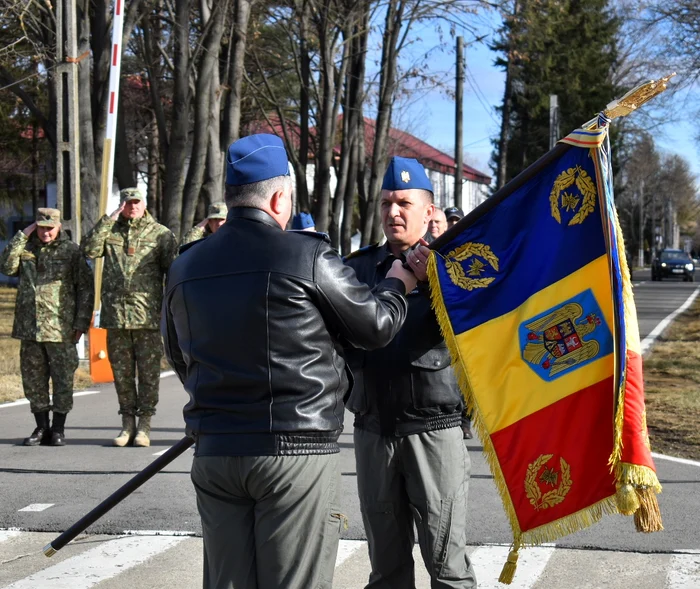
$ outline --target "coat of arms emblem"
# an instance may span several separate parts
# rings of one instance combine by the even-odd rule
[[[545,380],[551,380],[565,373],[612,352],[612,337],[590,288],[571,300],[521,324],[520,331],[521,346],[523,359]]]

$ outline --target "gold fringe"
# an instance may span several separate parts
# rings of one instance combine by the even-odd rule
[[[642,488],[647,487],[652,489],[656,493],[661,493],[662,489],[661,485],[655,472],[650,468],[645,466],[622,462],[618,462],[615,466],[614,472],[616,479],[620,485],[628,484],[638,488]]]
[[[510,552],[499,576],[499,582],[505,584],[512,584],[517,567],[518,553],[520,546],[519,542],[516,541],[513,548]]]
[[[658,502],[654,490],[649,487],[645,487],[636,489],[640,505],[639,509],[635,512],[634,517],[635,526],[637,531],[647,533],[662,531],[663,527]]]
[[[604,499],[578,512],[525,532],[521,533],[521,542],[523,546],[534,546],[549,542],[553,542],[560,538],[588,528],[602,519],[603,515],[619,514],[616,503],[614,494]]]
[[[628,516],[632,515],[639,509],[640,503],[635,488],[630,484],[618,484],[616,495],[616,504],[621,514]]]

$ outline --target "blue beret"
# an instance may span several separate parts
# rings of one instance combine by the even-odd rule
[[[226,183],[234,186],[249,184],[280,176],[289,175],[289,168],[287,154],[283,142],[278,136],[270,134],[255,134],[240,139],[229,146],[227,156],[227,164]]]
[[[416,159],[393,156],[390,161],[383,180],[382,189],[392,191],[412,189],[422,189],[433,193],[433,188],[424,168]]]
[[[292,224],[292,230],[302,230],[310,227],[314,227],[315,223],[313,218],[311,214],[306,212],[300,212],[293,217]]]

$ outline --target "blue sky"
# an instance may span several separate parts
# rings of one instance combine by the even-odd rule
[[[468,46],[466,54],[467,76],[471,81],[465,83],[463,137],[465,162],[488,174],[492,174],[489,164],[492,150],[490,139],[498,136],[500,121],[494,109],[502,101],[504,85],[504,73],[493,65],[495,54],[486,47],[487,38],[484,43]],[[444,151],[450,154],[454,153],[455,106],[453,100],[440,88],[426,91],[408,107],[408,112],[398,114],[395,124]],[[657,146],[661,152],[680,154],[687,159],[697,178],[700,179],[700,146],[692,139],[699,130],[697,120],[687,111],[678,122],[666,124],[661,131],[656,132]],[[445,72],[450,83],[454,85],[455,67],[455,50],[453,44],[444,51],[431,53],[430,66],[434,71]],[[438,42],[437,34],[427,29],[417,31],[423,45],[428,47]],[[677,104],[679,112],[683,112],[681,103],[687,95],[680,94],[669,99]],[[465,34],[465,42],[471,37]]]

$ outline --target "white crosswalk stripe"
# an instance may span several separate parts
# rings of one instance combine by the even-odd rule
[[[150,535],[102,536],[81,536],[49,559],[43,556],[42,549],[57,534],[0,530],[0,589],[120,589],[124,587],[158,589],[162,588],[195,589],[201,588],[202,552],[202,539],[180,533],[154,532]],[[521,550],[515,578],[509,589],[581,588],[638,589],[700,589],[700,551],[692,550],[667,554],[654,554],[570,549],[547,545]],[[363,589],[369,574],[369,561],[366,541],[340,540],[333,589]],[[469,551],[478,580],[479,589],[506,589],[497,579],[509,550],[508,545],[472,546]],[[430,589],[430,578],[422,563],[419,549],[416,545],[413,556],[416,563],[416,589]]]

